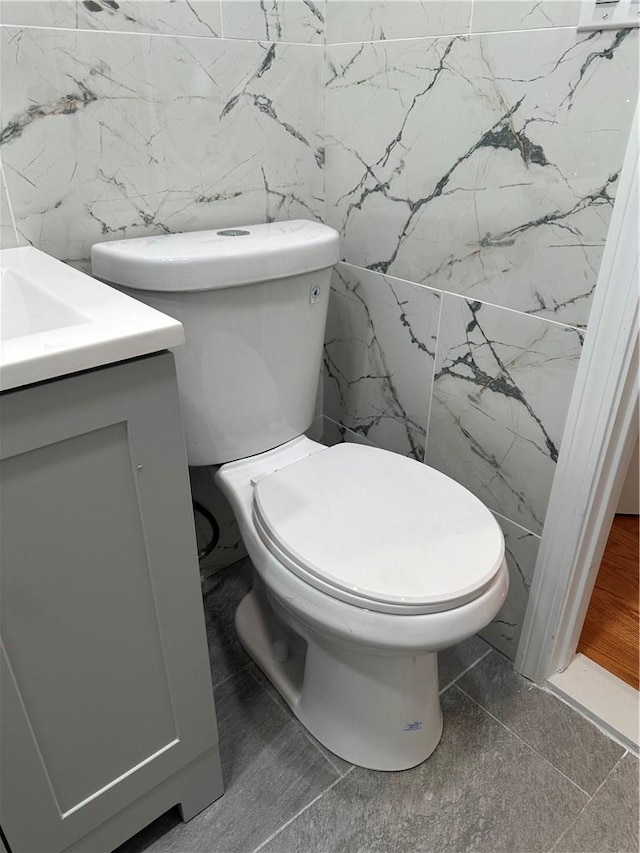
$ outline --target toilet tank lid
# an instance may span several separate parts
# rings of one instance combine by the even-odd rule
[[[335,230],[320,223],[302,220],[287,221],[122,240],[95,244],[91,249],[92,274],[100,279],[134,289],[161,291],[194,291],[224,288],[305,273],[330,267],[339,260],[339,235]]]

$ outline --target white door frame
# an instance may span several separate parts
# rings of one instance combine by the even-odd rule
[[[639,260],[638,113],[636,109],[595,295],[566,424],[516,660],[516,669],[538,683],[569,665],[575,653],[613,517],[637,435],[639,373]]]

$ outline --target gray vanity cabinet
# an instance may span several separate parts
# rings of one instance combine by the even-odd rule
[[[0,681],[0,823],[12,853],[57,853],[61,851],[109,851],[176,803],[187,820],[222,794],[217,735],[184,446],[179,411],[173,356],[167,352],[5,393],[0,399],[1,436],[0,627],[2,650]]]

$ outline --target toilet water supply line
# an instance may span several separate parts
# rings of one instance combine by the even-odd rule
[[[198,550],[198,558],[200,562],[211,553],[217,544],[220,538],[220,530],[217,521],[211,512],[199,502],[193,500],[193,510],[202,516],[211,527],[211,535],[208,543],[203,548]]]

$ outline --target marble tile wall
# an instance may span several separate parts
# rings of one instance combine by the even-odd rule
[[[222,0],[222,21],[226,38],[246,38],[293,42],[305,44],[324,44],[325,0]]]
[[[445,293],[440,321],[428,438],[425,461],[462,483],[481,499],[488,507],[537,534],[541,532],[583,337],[581,330]]]
[[[122,0],[118,3],[107,0],[2,0],[2,96],[0,150],[19,239],[70,262],[85,262],[91,244],[99,240],[289,218],[321,218],[324,211],[323,165],[322,4],[295,0]]]
[[[324,401],[326,415],[372,443],[420,460],[424,458],[440,299],[440,294],[430,289],[347,265],[340,264],[335,271],[326,333]]]
[[[410,38],[451,34],[463,34],[496,31],[526,30],[577,25],[581,0],[326,0],[326,39],[329,44]]]
[[[0,247],[29,244],[87,270],[91,244],[103,240],[293,218],[320,219],[324,212],[323,159],[323,0],[97,0],[1,0],[0,189]],[[202,568],[213,570],[237,561],[245,553],[232,514],[206,476],[193,490],[217,514],[222,530],[221,541]]]
[[[3,0],[0,9],[0,23],[21,26],[33,26],[127,32],[214,37],[222,37],[221,10],[221,0]]]
[[[344,260],[375,271],[577,326],[586,323],[634,105],[638,39],[632,31],[576,35],[574,28],[554,29],[331,46],[328,51],[330,71],[327,94],[327,220],[342,232]]]
[[[468,32],[472,10],[472,0],[399,0],[327,0],[326,19],[326,35],[328,44],[399,39]]]
[[[69,28],[121,32],[136,32],[171,35],[295,42],[305,44],[324,44],[324,0],[3,0],[0,9],[0,23],[13,25]]]
[[[509,657],[515,659],[523,618],[526,608],[540,542],[539,536],[499,515],[494,514],[505,536],[505,551],[509,569],[510,581],[507,599],[496,618],[483,630],[482,635],[485,639]]]
[[[341,232],[343,262],[335,273],[325,352],[325,416],[330,440],[363,440],[420,459],[457,479],[492,509],[504,531],[511,579],[509,599],[484,636],[498,648],[515,657],[565,421],[637,95],[638,34],[631,31],[576,34],[579,3],[560,0],[478,0],[453,4],[436,0],[327,0],[326,181],[327,221]]]

